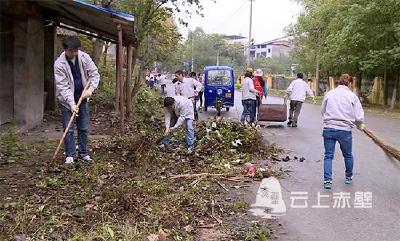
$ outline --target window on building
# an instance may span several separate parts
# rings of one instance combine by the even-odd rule
[[[261,45],[261,48],[266,48],[266,47],[265,43],[264,45]]]
[[[267,56],[267,52],[261,52],[261,56],[266,57]]]
[[[271,53],[271,48],[268,48],[268,53]]]

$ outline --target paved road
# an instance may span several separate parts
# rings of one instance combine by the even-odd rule
[[[355,171],[354,182],[351,186],[343,184],[344,176],[344,163],[338,146],[336,152],[333,169],[334,173],[334,184],[332,190],[324,190],[322,185],[323,169],[323,144],[321,135],[322,125],[320,114],[320,107],[316,105],[305,104],[301,113],[298,128],[278,127],[280,123],[269,123],[269,127],[263,129],[263,133],[268,140],[275,142],[289,151],[291,156],[305,157],[306,161],[302,162],[294,161],[280,164],[293,171],[288,178],[281,180],[283,199],[287,208],[286,215],[277,220],[282,223],[284,228],[280,235],[280,240],[302,240],[306,241],[317,240],[364,240],[400,240],[400,162],[392,159],[388,156],[364,134],[357,130],[353,130],[353,145],[355,160]],[[366,113],[366,124],[387,141],[400,146],[400,120]],[[354,208],[355,192],[372,192],[372,208]],[[308,192],[302,197],[307,197],[308,208],[291,208],[291,197],[295,196],[290,192]],[[334,208],[334,195],[341,193],[350,193],[349,208]],[[235,99],[235,107],[229,112],[222,112],[222,116],[228,118],[238,118],[242,110],[240,102],[240,92]],[[318,192],[322,195],[329,195],[329,197],[321,198],[321,205],[329,205],[328,209],[319,209],[310,207],[316,205]],[[212,110],[201,114],[201,118],[207,118],[216,114],[216,110]],[[280,98],[269,97],[267,101],[271,103],[282,102]],[[295,205],[304,204],[304,201],[296,200]]]

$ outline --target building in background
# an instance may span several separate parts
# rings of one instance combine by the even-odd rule
[[[253,45],[250,50],[250,58],[252,59],[264,57],[265,58],[272,58],[276,57],[289,56],[293,49],[293,46],[291,42],[287,40],[272,40],[274,41],[270,41]]]
[[[247,45],[247,38],[239,35],[226,35],[222,37],[225,39],[225,40],[227,44],[232,44],[230,45],[236,44],[240,44],[244,46]]]

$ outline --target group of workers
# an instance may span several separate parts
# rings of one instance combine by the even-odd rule
[[[87,148],[89,121],[89,108],[87,100],[98,86],[100,78],[97,68],[89,55],[79,50],[81,43],[78,37],[68,35],[62,42],[64,51],[57,59],[54,64],[54,74],[56,89],[56,93],[61,109],[63,125],[65,129],[72,115],[77,113],[76,124],[69,128],[64,142],[65,164],[73,164],[77,157],[86,162],[93,162]],[[332,162],[337,141],[344,156],[345,166],[345,184],[352,184],[353,171],[352,134],[351,130],[356,124],[359,129],[364,129],[364,112],[358,97],[351,91],[353,79],[349,74],[341,74],[339,81],[339,86],[326,93],[322,105],[323,127],[323,135],[325,151],[324,156],[324,187],[329,190],[332,186]],[[195,120],[193,100],[203,91],[203,85],[193,73],[187,78],[182,70],[178,70],[175,74],[176,80],[175,87],[176,95],[164,98],[165,128],[165,136],[162,142],[162,146],[169,146],[171,139],[171,133],[184,124],[186,128],[186,137],[185,141],[190,153],[195,143],[195,133],[193,122]],[[254,124],[256,108],[268,94],[267,84],[262,78],[262,70],[257,70],[253,73],[252,69],[247,69],[242,84],[242,102],[244,109],[241,120],[243,121],[249,116],[250,122]],[[315,98],[308,85],[303,79],[303,74],[299,73],[296,80],[292,81],[287,90],[287,96],[290,101],[289,119],[287,124],[292,127],[297,127],[298,118],[306,93]],[[78,132],[78,156],[74,140],[74,131],[76,125]],[[83,100],[79,107],[77,105],[81,97]]]

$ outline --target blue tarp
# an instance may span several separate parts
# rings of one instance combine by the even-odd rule
[[[134,21],[134,16],[129,14],[125,13],[115,10],[103,7],[103,6],[91,4],[82,0],[74,0],[74,2],[84,5],[88,7],[94,8],[100,11],[102,11],[110,14],[120,18],[124,19],[128,21]]]

